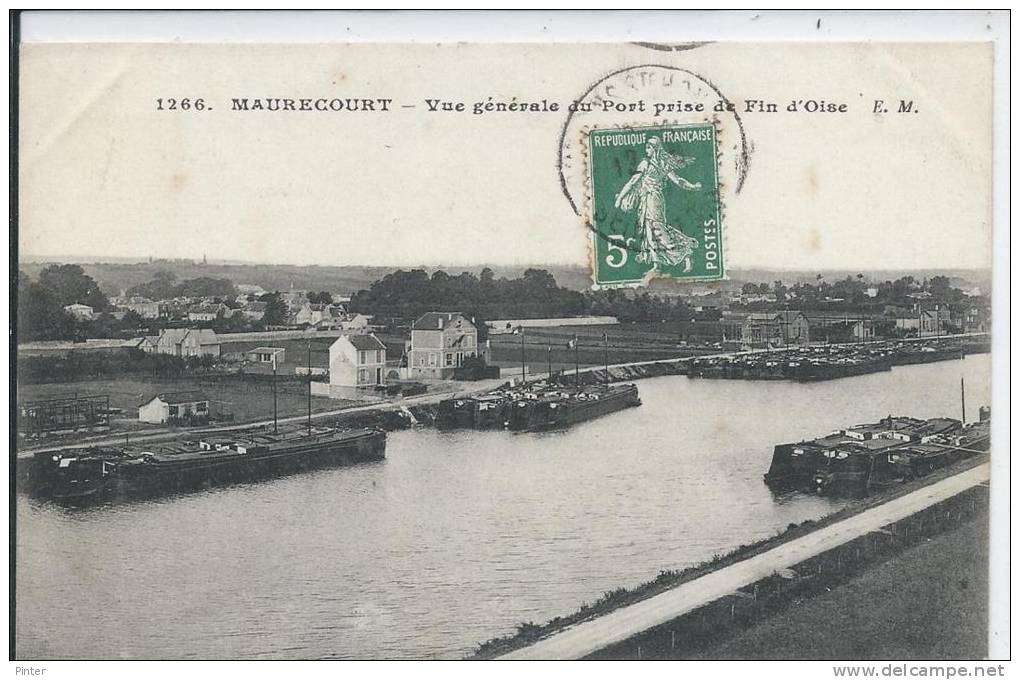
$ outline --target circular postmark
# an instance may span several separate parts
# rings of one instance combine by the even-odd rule
[[[568,115],[561,129],[557,162],[561,191],[575,213],[581,216],[586,183],[582,141],[583,131],[595,127],[624,127],[664,120],[681,123],[714,121],[727,144],[720,149],[720,181],[731,187],[734,193],[739,193],[748,173],[752,148],[746,136],[741,118],[736,108],[710,80],[688,69],[658,64],[642,64],[613,71],[594,83],[568,106]]]
[[[598,80],[570,104],[559,138],[558,173],[562,193],[592,235],[589,256],[594,287],[641,285],[656,277],[696,280],[715,280],[727,277],[723,261],[725,238],[723,227],[724,197],[739,194],[748,173],[751,149],[737,108],[706,78],[687,69],[659,64],[645,64],[619,69]]]

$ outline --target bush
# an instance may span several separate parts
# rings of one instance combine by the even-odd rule
[[[20,357],[18,363],[18,380],[23,383],[67,382],[110,375],[118,375],[143,373],[163,378],[175,378],[192,369],[210,369],[218,363],[218,359],[210,356],[185,358],[167,355],[149,354],[137,349],[121,349],[110,351],[73,351],[63,356],[36,356]]]

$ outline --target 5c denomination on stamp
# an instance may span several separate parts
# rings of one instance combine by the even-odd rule
[[[592,235],[593,276],[596,287],[636,285],[656,276],[685,280],[713,280],[725,277],[718,168],[718,134],[713,122],[701,123],[591,129],[584,134],[589,186],[589,218]]]

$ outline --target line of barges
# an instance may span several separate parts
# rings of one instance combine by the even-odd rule
[[[924,476],[956,462],[988,451],[990,442],[990,410],[982,407],[980,421],[965,425],[961,421],[950,418],[932,418],[924,420],[905,416],[888,416],[877,422],[849,427],[816,439],[775,446],[769,471],[764,475],[765,484],[776,490],[795,489],[810,490],[824,495],[845,496],[860,496]]]
[[[563,428],[610,414],[623,409],[637,406],[641,403],[637,388],[634,384],[567,387],[544,382],[516,388],[507,387],[477,396],[446,399],[438,404],[435,420],[436,427],[443,430],[460,429],[507,429],[513,431],[537,431]]]
[[[894,366],[926,363],[964,358],[967,354],[986,353],[991,349],[986,338],[948,338],[921,342],[887,341],[841,345],[815,345],[731,356],[696,358],[689,362],[687,373],[688,377],[749,380],[780,380],[821,381],[891,370]]]

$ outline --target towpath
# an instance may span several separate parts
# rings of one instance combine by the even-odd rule
[[[501,659],[516,660],[579,659],[689,612],[770,575],[904,518],[989,480],[990,465],[985,463],[822,528],[731,565],[722,568],[657,595],[591,620],[574,625],[528,646],[504,655]]]

